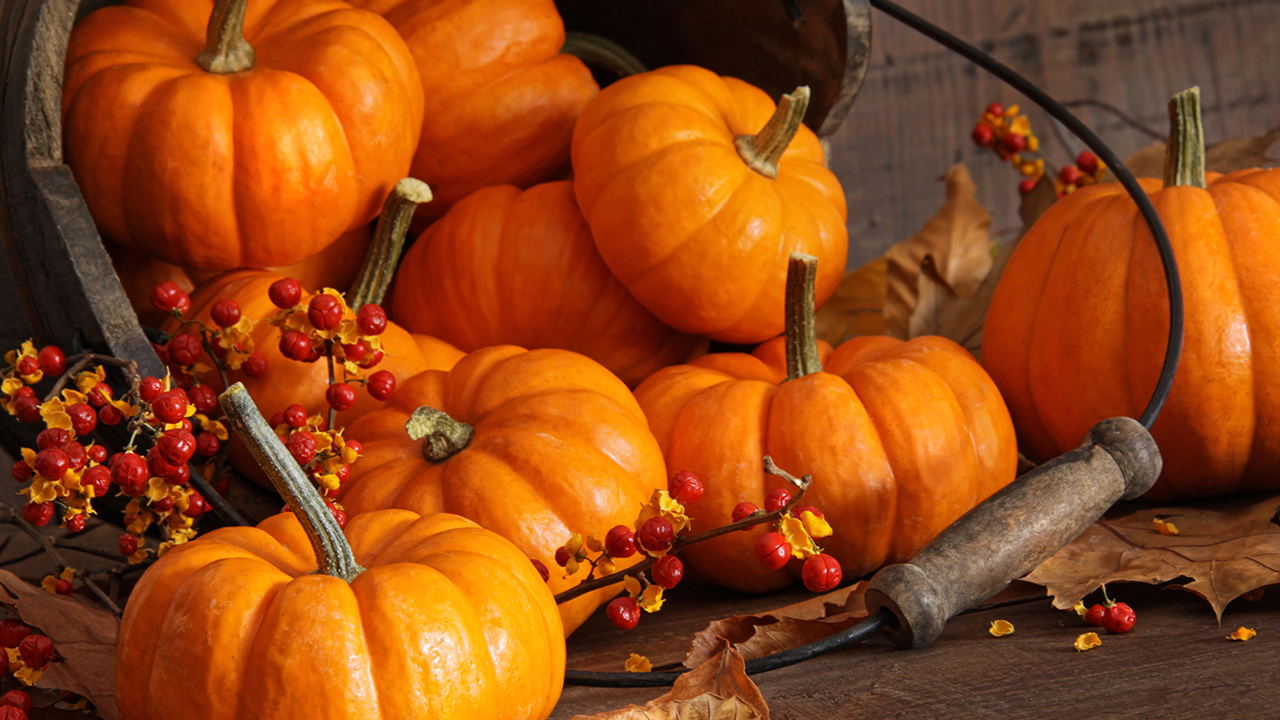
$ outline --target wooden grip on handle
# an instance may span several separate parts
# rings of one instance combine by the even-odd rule
[[[891,639],[901,647],[924,647],[938,637],[948,619],[990,597],[1017,578],[1022,577],[1083,532],[1119,499],[1134,499],[1147,491],[1158,477],[1163,463],[1155,442],[1141,424],[1129,418],[1111,418],[1091,427],[1080,447],[1035,468],[978,505],[946,529],[908,563],[885,567],[872,578],[866,596],[867,609],[873,613],[884,607],[897,619],[886,629]]]

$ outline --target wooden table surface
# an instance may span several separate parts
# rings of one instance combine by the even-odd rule
[[[1152,718],[1279,718],[1280,684],[1280,591],[1268,590],[1260,601],[1238,600],[1227,608],[1220,627],[1207,603],[1184,590],[1127,583],[1109,585],[1109,593],[1133,606],[1139,619],[1131,633],[1110,636],[1097,627],[1103,645],[1085,653],[1071,647],[1077,635],[1090,630],[1073,612],[1055,610],[1047,597],[954,617],[935,644],[922,650],[898,650],[882,637],[801,664],[754,676],[774,719],[934,718],[938,719],[1147,717]],[[767,611],[808,597],[802,588],[768,596],[745,597],[705,587],[677,587],[660,613],[644,616],[635,631],[618,631],[599,612],[569,639],[569,665],[571,669],[619,671],[631,651],[647,655],[656,665],[682,660],[694,632],[727,615]],[[666,690],[566,687],[552,718],[559,720],[646,703]],[[992,620],[1009,620],[1016,633],[999,639],[987,633]],[[1225,637],[1242,625],[1259,632],[1249,642],[1232,642]]]

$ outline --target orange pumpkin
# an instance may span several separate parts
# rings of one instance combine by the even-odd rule
[[[1280,170],[1246,170],[1223,175],[1204,173],[1198,102],[1180,95],[1164,180],[1140,180],[1168,231],[1180,271],[1186,317],[1183,354],[1168,400],[1151,431],[1165,460],[1162,476],[1145,497],[1164,500],[1280,488],[1280,396],[1270,389],[1276,341],[1280,336],[1280,308],[1275,290],[1280,271]],[[1045,460],[1075,446],[1084,430],[1100,419],[1123,415],[1139,417],[1153,392],[1164,356],[1169,323],[1165,280],[1149,229],[1121,185],[1110,183],[1083,188],[1059,200],[1028,232],[1012,256],[993,297],[984,332],[983,362],[1008,400],[1024,450],[1032,459]]]
[[[386,20],[337,0],[260,0],[247,7],[244,0],[131,0],[127,5],[99,8],[74,28],[68,45],[62,104],[65,155],[102,235],[173,264],[206,270],[286,266],[319,252],[342,235],[371,221],[391,186],[405,175],[420,132],[423,107],[422,89],[409,51]]]
[[[641,410],[624,384],[599,364],[576,353],[556,349],[526,350],[509,345],[482,349],[461,359],[451,372],[428,371],[401,385],[388,408],[365,416],[348,427],[346,435],[363,443],[363,457],[351,467],[351,479],[340,488],[339,501],[352,513],[395,507],[421,513],[452,512],[469,518],[514,542],[522,551],[553,569],[549,587],[557,593],[576,585],[581,578],[567,578],[554,564],[554,552],[576,532],[602,538],[616,524],[631,526],[654,490],[667,487],[662,457]],[[597,607],[617,592],[617,586],[589,593],[560,607],[567,631],[572,631]],[[418,441],[410,437],[405,425],[420,407],[435,408],[439,424]]]
[[[479,189],[430,226],[405,255],[388,305],[391,317],[408,329],[441,338],[468,352],[500,343],[530,348],[563,348],[583,354],[601,363],[632,387],[659,368],[678,363],[706,351],[707,340],[677,332],[640,305],[607,268],[597,252],[589,230],[579,211],[570,182],[556,182],[536,186],[524,192],[510,185]]]
[[[599,90],[588,68],[575,57],[560,53],[565,40],[563,23],[552,0],[353,0],[354,5],[382,15],[400,31],[415,59],[427,102],[418,149],[410,173],[431,185],[436,194],[436,201],[419,209],[419,218],[438,218],[455,203],[481,187],[506,183],[524,187],[561,175],[568,167],[570,138],[579,112]]]
[[[116,695],[121,716],[135,720],[260,718],[284,720],[322,711],[326,718],[509,718],[539,720],[550,715],[562,688],[565,657],[563,630],[552,595],[529,559],[506,540],[460,517],[389,510],[353,517],[342,531],[295,465],[296,476],[280,489],[296,510],[269,518],[256,527],[223,528],[172,549],[147,570],[132,593],[120,627],[116,667]],[[256,425],[276,446],[275,463],[293,462],[259,416]]]
[[[670,473],[688,469],[701,479],[706,490],[695,509],[692,533],[728,524],[735,504],[748,501],[763,508],[766,493],[787,483],[762,471],[760,459],[769,454],[780,467],[797,475],[810,473],[814,480],[801,504],[819,507],[835,531],[820,543],[842,565],[845,577],[858,577],[884,564],[908,560],[947,525],[1015,477],[1017,452],[1011,420],[996,387],[965,349],[942,337],[921,337],[905,342],[889,337],[858,337],[827,354],[814,340],[812,298],[813,268],[806,281],[788,289],[793,309],[787,335],[764,344],[751,355],[705,356],[690,364],[661,370],[638,387],[635,394],[660,444]],[[755,540],[768,529],[761,527],[696,544],[682,553],[687,567],[702,579],[741,590],[766,592],[792,583],[788,569],[768,570],[754,557]]]
[[[606,265],[645,307],[676,329],[730,343],[757,343],[778,335],[783,330],[783,289],[789,253],[800,252],[820,257],[817,304],[825,303],[843,276],[847,251],[846,206],[840,183],[826,167],[818,138],[800,123],[809,97],[805,87],[776,106],[764,92],[746,83],[691,66],[671,66],[622,79],[602,91],[583,112],[574,131],[572,153],[575,192]]]

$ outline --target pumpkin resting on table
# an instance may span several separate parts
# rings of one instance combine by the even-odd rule
[[[349,426],[345,436],[362,442],[363,457],[351,467],[351,478],[340,487],[339,500],[350,514],[395,507],[421,513],[450,512],[465,516],[509,539],[525,553],[552,568],[549,585],[556,594],[577,584],[585,573],[566,580],[554,560],[555,551],[577,533],[603,538],[614,525],[631,526],[654,490],[666,488],[666,476],[659,448],[635,399],[621,381],[598,363],[575,353],[558,349],[526,350],[511,345],[482,349],[464,357],[450,372],[428,371],[404,383],[386,409],[371,413]],[[560,606],[566,629],[570,632],[620,589],[616,586],[587,594]],[[424,439],[411,439],[405,424],[421,406],[440,411]],[[620,568],[640,560],[639,554],[619,563]]]
[[[835,533],[819,543],[842,564],[845,578],[855,578],[888,563],[908,560],[941,530],[1015,477],[1017,453],[1012,424],[996,386],[967,351],[944,337],[920,337],[906,342],[888,337],[858,337],[829,352],[813,339],[812,270],[810,266],[805,283],[788,281],[788,333],[759,347],[751,354],[707,355],[686,365],[663,369],[637,387],[636,398],[645,411],[671,471],[690,470],[702,480],[705,490],[689,532],[700,532],[730,523],[733,506],[746,501],[764,508],[766,493],[786,483],[760,470],[760,457],[769,454],[782,469],[814,477],[802,503],[821,509]],[[755,541],[768,528],[760,527],[693,545],[682,554],[687,567],[701,579],[737,589],[759,592],[786,586],[800,573],[800,562],[792,560],[790,570],[768,570],[755,558]],[[797,258],[792,273],[801,274],[811,259]]]
[[[1169,397],[1151,431],[1164,459],[1162,476],[1144,497],[1165,500],[1280,488],[1280,397],[1275,380],[1280,361],[1280,170],[1243,170],[1226,175],[1206,174],[1197,93],[1187,92],[1170,103],[1173,121],[1164,180],[1140,180],[1162,220],[1177,258],[1185,309],[1184,349]],[[992,299],[984,333],[983,361],[1008,401],[1024,450],[1034,460],[1043,461],[1072,448],[1096,421],[1115,416],[1138,417],[1152,395],[1165,354],[1169,323],[1168,297],[1162,268],[1153,240],[1134,203],[1118,183],[1086,187],[1061,199],[1036,222],[1012,255]]]

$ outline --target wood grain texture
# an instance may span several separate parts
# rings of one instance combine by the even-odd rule
[[[1066,2],[1038,2],[1034,0],[900,0],[900,4],[991,53],[1061,101],[1093,99],[1116,107],[1164,135],[1168,97],[1195,84],[1202,88],[1206,142],[1259,135],[1280,122],[1280,3],[1267,0],[1073,0]],[[984,72],[882,14],[873,11],[875,34],[870,65],[862,91],[840,129],[830,137],[831,165],[843,183],[849,200],[850,266],[862,265],[917,231],[944,201],[940,175],[956,161],[966,161],[979,189],[979,199],[993,214],[993,234],[1004,241],[1019,231],[1017,174],[989,151],[976,148],[968,136],[981,111],[992,101],[1026,104],[1026,100]],[[1096,107],[1078,107],[1075,112],[1123,157],[1152,142],[1150,137]],[[1027,108],[1034,130],[1041,138],[1050,163],[1068,165],[1083,146],[1072,138],[1060,141],[1043,111]]]

